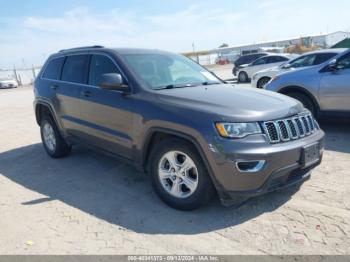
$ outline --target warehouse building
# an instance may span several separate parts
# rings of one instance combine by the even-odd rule
[[[243,54],[256,52],[263,51],[268,51],[272,50],[276,52],[277,51],[283,51],[286,47],[294,45],[313,46],[317,46],[321,48],[329,48],[344,40],[345,39],[350,38],[350,33],[348,32],[339,31],[333,33],[321,35],[300,37],[284,40],[273,41],[262,43],[246,45],[238,46],[234,46],[214,49],[210,51],[210,53],[219,55],[219,56],[231,53]]]

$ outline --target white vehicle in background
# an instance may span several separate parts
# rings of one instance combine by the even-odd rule
[[[279,66],[267,69],[262,70],[256,73],[252,76],[251,83],[253,87],[259,88],[263,88],[271,79],[279,74],[292,70],[298,69],[300,68],[318,65],[332,59],[334,57],[345,49],[325,49],[323,50],[313,51],[304,54],[288,62],[284,63]]]
[[[0,89],[3,88],[17,88],[18,86],[18,84],[16,80],[9,78],[0,78]]]
[[[257,59],[251,63],[250,64],[242,65],[238,72],[238,81],[241,82],[247,82],[251,79],[254,74],[261,70],[278,66],[296,57],[295,55],[287,54],[276,54],[272,55],[269,55],[261,57]]]

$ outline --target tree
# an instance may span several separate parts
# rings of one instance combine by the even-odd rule
[[[228,47],[230,46],[226,43],[224,43],[220,45],[219,48],[223,48]]]

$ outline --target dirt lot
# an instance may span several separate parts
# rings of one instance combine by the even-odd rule
[[[39,129],[35,122],[32,106],[33,92],[30,87],[13,90],[0,90],[0,230],[0,254],[185,254],[207,253],[212,254],[350,254],[350,123],[322,123],[322,127],[327,133],[326,149],[323,163],[313,173],[312,178],[299,189],[293,188],[250,200],[239,208],[223,208],[216,199],[208,206],[195,212],[180,212],[167,207],[154,194],[148,180],[130,166],[95,153],[81,147],[75,147],[69,157],[58,160],[52,160],[46,155],[40,142]]]

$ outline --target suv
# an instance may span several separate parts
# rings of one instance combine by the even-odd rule
[[[265,86],[265,89],[285,94],[298,100],[317,117],[328,116],[350,116],[350,49],[334,49],[339,52],[332,60],[313,66],[298,70],[286,72],[276,76]]]
[[[304,181],[309,178],[311,170],[321,162],[324,143],[324,135],[311,115],[299,102],[284,95],[256,89],[235,87],[223,82],[198,64],[183,56],[163,51],[138,49],[111,49],[96,46],[66,50],[51,55],[35,81],[35,99],[34,103],[36,119],[41,128],[41,136],[44,147],[49,156],[56,158],[68,155],[75,143],[83,144],[123,159],[149,174],[155,191],[163,201],[174,208],[191,210],[205,204],[216,191],[224,205],[228,205],[237,202],[237,196],[250,197]]]
[[[269,54],[270,53],[256,53],[252,54],[249,54],[240,56],[233,64],[234,64],[234,66],[232,70],[232,74],[235,76],[237,76],[237,72],[242,68],[241,65],[249,64],[259,58],[265,56]]]

